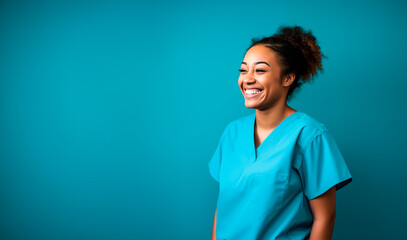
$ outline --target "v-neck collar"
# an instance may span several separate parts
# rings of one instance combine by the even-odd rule
[[[299,111],[296,111],[281,121],[274,129],[266,138],[257,148],[258,149],[255,148],[254,133],[255,126],[256,114],[252,114],[251,123],[250,125],[251,127],[250,131],[251,135],[250,141],[252,156],[252,161],[256,161],[258,157],[264,149],[264,148],[270,144],[277,134],[295,119],[295,116],[299,114]]]

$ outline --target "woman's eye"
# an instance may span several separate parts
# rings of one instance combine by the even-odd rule
[[[256,72],[266,72],[266,70],[258,69],[257,68]],[[237,71],[242,72],[247,72],[247,71],[243,69],[240,69]]]

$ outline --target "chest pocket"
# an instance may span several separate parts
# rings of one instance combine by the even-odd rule
[[[252,216],[257,219],[261,218],[278,213],[281,209],[285,193],[288,183],[288,179],[287,175],[283,174],[259,173],[251,173],[249,181],[249,185],[251,196],[248,206],[248,211],[251,212]]]

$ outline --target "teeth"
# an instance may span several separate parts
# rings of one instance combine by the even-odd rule
[[[260,93],[264,90],[259,90],[261,91],[257,90],[247,89],[245,90],[246,94],[255,94]]]

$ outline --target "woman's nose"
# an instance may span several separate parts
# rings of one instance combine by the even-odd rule
[[[247,83],[252,83],[256,82],[255,78],[251,76],[247,76],[244,78],[244,82]]]

